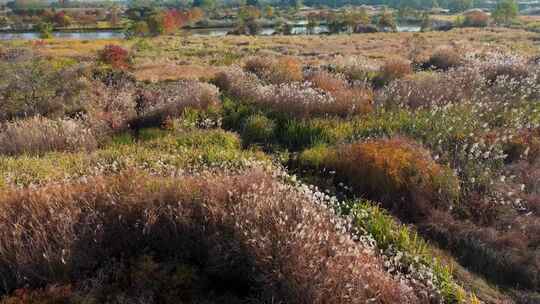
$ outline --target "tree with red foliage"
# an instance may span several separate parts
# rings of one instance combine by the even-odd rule
[[[189,22],[191,18],[191,15],[189,11],[182,11],[174,9],[164,11],[163,16],[163,26],[166,33],[172,33],[179,29]]]
[[[113,68],[118,69],[127,69],[129,66],[129,52],[125,49],[120,46],[116,45],[107,45],[103,50],[99,52],[99,61],[106,64],[110,64]]]
[[[196,22],[200,20],[204,16],[204,12],[198,8],[193,9],[184,11],[173,9],[163,12],[162,17],[163,28],[165,33],[173,33],[187,24],[192,22]]]

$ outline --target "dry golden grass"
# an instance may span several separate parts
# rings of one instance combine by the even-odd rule
[[[152,81],[152,82],[168,80],[208,80],[213,78],[221,69],[212,66],[190,65],[160,64],[145,64],[135,68],[134,74],[137,80],[142,81]]]
[[[47,57],[62,57],[75,58],[75,59],[92,57],[96,56],[97,52],[101,50],[106,46],[112,44],[125,46],[129,47],[131,43],[127,43],[126,41],[115,39],[94,40],[90,41],[86,40],[50,39],[52,40],[47,40],[45,44],[35,48],[38,53]],[[27,42],[27,44],[32,45],[32,42]]]
[[[458,28],[447,32],[403,33],[384,33],[320,36],[226,36],[222,37],[166,36],[145,40],[150,48],[136,53],[135,70],[141,65],[155,65],[148,73],[165,74],[164,79],[206,76],[206,66],[238,63],[247,56],[264,54],[266,56],[295,56],[305,64],[331,62],[338,56],[360,56],[376,59],[408,58],[413,47],[428,53],[439,47],[447,45],[461,48],[465,51],[481,52],[496,49],[515,52],[525,55],[532,55],[539,52],[540,43],[536,33],[518,29],[496,28]],[[137,43],[123,40],[106,40],[86,41],[51,39],[43,46],[35,47],[38,53],[51,57],[86,58],[95,56],[98,50],[111,43],[117,44],[130,48]],[[33,42],[12,41],[0,43],[0,45],[9,46],[14,45],[32,47]],[[183,66],[199,65],[203,68],[193,68],[194,76],[183,70]],[[222,59],[230,56],[230,62],[224,63]],[[146,79],[148,77],[139,71],[139,77]],[[414,41],[422,41],[415,46]],[[182,67],[171,67],[175,65]]]

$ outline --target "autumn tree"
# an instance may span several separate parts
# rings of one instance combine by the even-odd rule
[[[191,8],[188,12],[189,15],[188,20],[189,23],[195,23],[203,19],[205,15],[203,10],[202,9],[198,7]]]
[[[266,17],[272,19],[274,16],[274,8],[272,6],[268,5],[267,5],[264,10],[265,14]]]
[[[381,29],[385,30],[389,29],[392,31],[397,31],[397,27],[395,19],[392,13],[387,10],[385,8],[379,17],[378,21],[378,25]]]
[[[343,15],[343,20],[344,24],[347,28],[349,31],[353,31],[356,26],[360,24],[365,25],[369,24],[370,20],[370,18],[367,12],[363,7],[362,9],[361,9],[357,11],[353,11],[345,12]]]
[[[163,14],[162,18],[164,33],[169,34],[176,32],[179,29],[187,22],[187,14],[184,13],[174,9],[172,10],[168,10],[162,13]]]
[[[67,27],[72,24],[72,19],[63,11],[59,11],[61,12],[58,12],[54,15],[53,20],[54,24],[59,27]]]
[[[260,29],[260,24],[259,26],[258,20],[261,16],[261,12],[257,7],[251,6],[244,6],[239,10],[237,18],[238,18],[237,25],[237,29],[236,31],[243,34],[247,34],[254,35],[258,33]]]

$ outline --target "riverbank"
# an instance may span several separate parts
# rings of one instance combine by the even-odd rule
[[[53,38],[64,39],[96,40],[99,39],[120,39],[125,37],[124,32],[122,28],[104,29],[71,29],[55,30],[52,34]],[[183,35],[204,36],[216,37],[221,36],[225,36],[232,32],[235,28],[231,26],[229,27],[188,27],[184,28],[180,31]],[[292,24],[290,31],[290,35],[305,35],[309,34],[318,35],[331,34],[328,25],[319,25],[309,30],[305,25],[299,24]],[[39,32],[27,31],[0,31],[0,40],[36,40],[41,39]],[[422,28],[417,25],[397,25],[398,32],[419,32]],[[258,36],[271,36],[279,33],[274,27],[262,27]]]

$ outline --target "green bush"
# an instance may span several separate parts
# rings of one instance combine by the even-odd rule
[[[84,71],[76,66],[57,69],[49,61],[38,59],[19,62],[0,62],[0,98],[0,122],[22,117],[28,117],[38,115],[56,118],[82,110],[84,99],[84,94],[89,85],[82,78]]]
[[[325,165],[327,160],[330,158],[330,154],[335,152],[334,150],[324,145],[318,145],[314,147],[303,151],[302,151],[298,158],[300,165],[304,168],[322,169]]]
[[[324,131],[322,127],[310,125],[309,121],[299,120],[288,120],[283,123],[280,128],[278,137],[281,144],[287,147],[291,150],[296,151],[315,145],[319,143],[325,143],[324,136],[323,137]]]
[[[41,39],[49,39],[53,37],[52,33],[54,29],[52,24],[43,22],[40,22],[36,27],[37,32],[38,30]]]
[[[259,114],[255,114],[248,117],[245,122],[243,127],[242,134],[242,138],[246,144],[259,143],[268,143],[272,141],[276,127],[276,123],[271,119],[263,115]]]
[[[400,262],[408,266],[412,266],[416,268],[426,266],[433,270],[434,278],[434,283],[441,292],[446,303],[465,303],[465,292],[454,280],[451,268],[441,263],[441,261],[435,258],[435,254],[430,245],[419,236],[417,232],[413,231],[405,225],[400,224],[390,215],[376,206],[372,202],[366,201],[361,201],[346,205],[346,208],[350,208],[353,216],[355,225],[364,229],[373,236],[376,241],[379,248],[386,251],[391,250],[396,254],[402,254]]]

